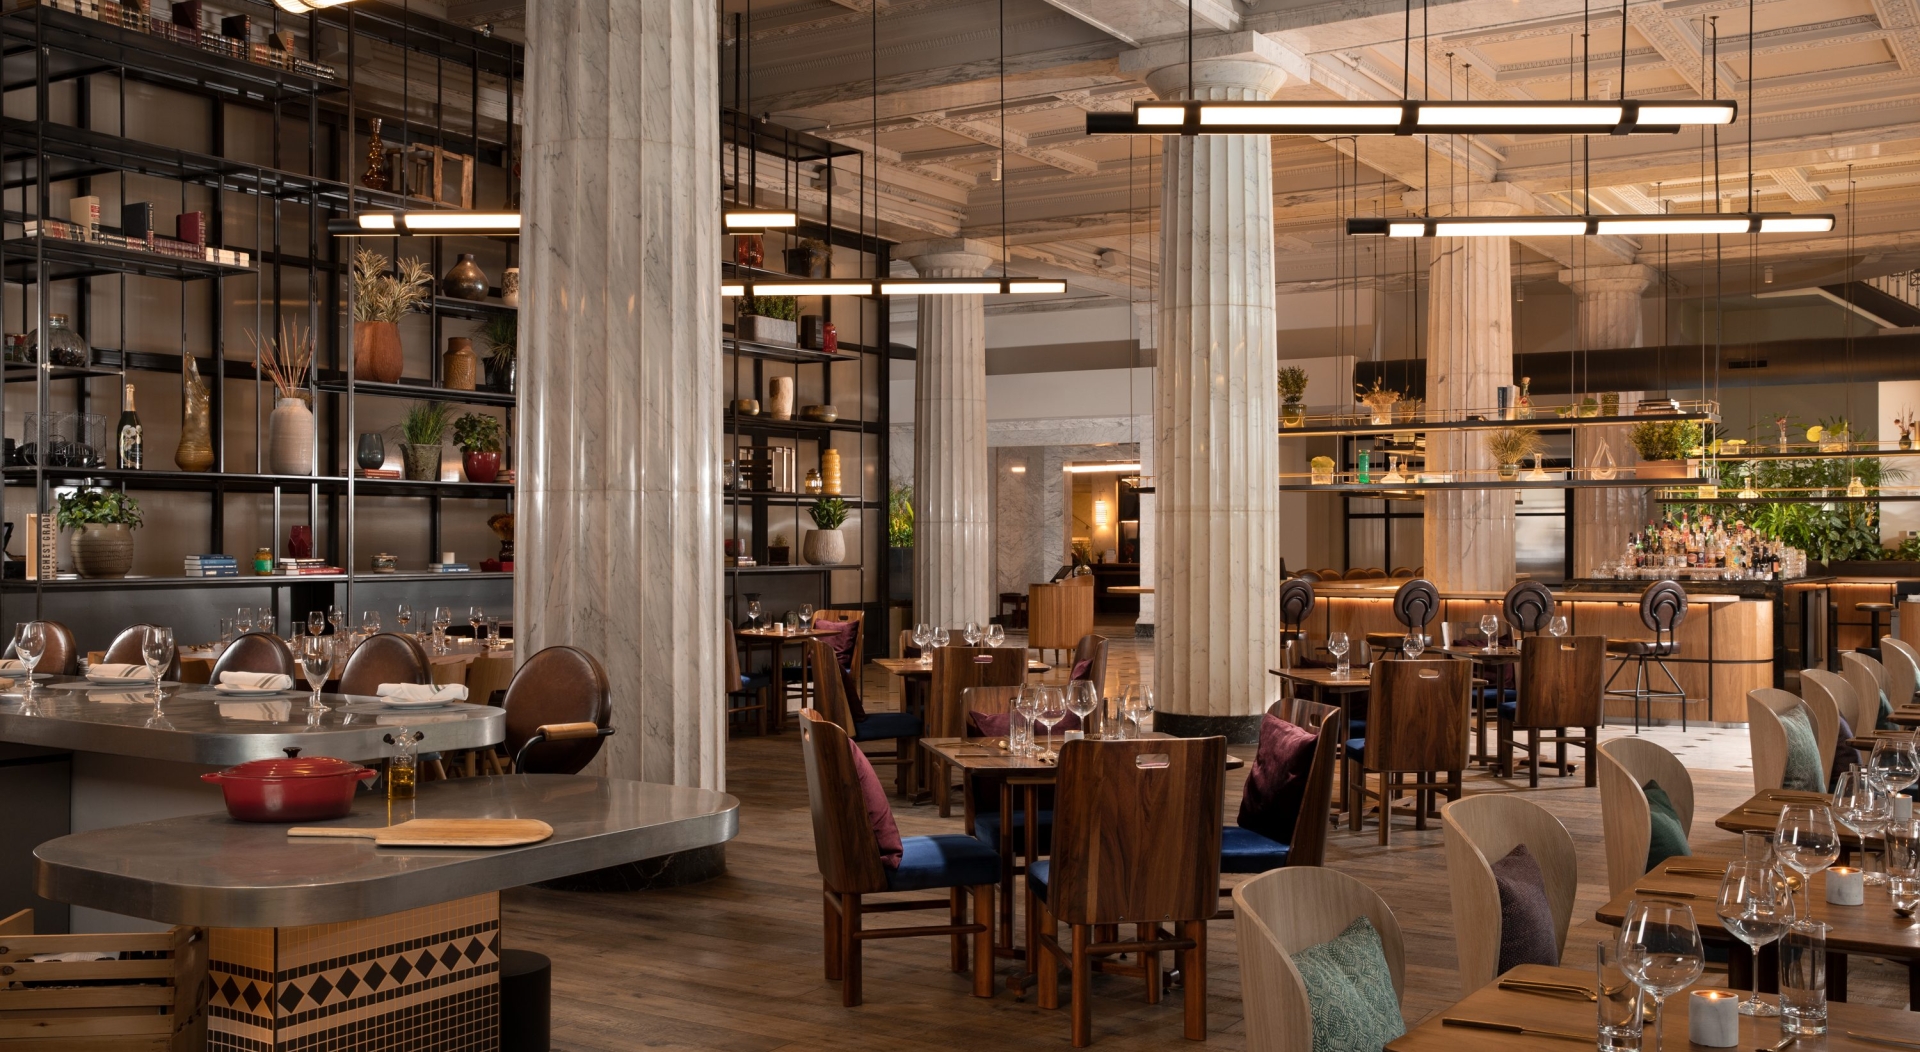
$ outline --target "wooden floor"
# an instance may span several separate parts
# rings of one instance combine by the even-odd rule
[[[991,1001],[972,998],[966,978],[948,971],[945,940],[911,939],[876,942],[866,947],[866,1005],[843,1010],[838,988],[822,978],[820,893],[796,733],[730,742],[729,790],[741,800],[740,836],[728,846],[728,874],[701,886],[657,892],[590,894],[520,889],[503,896],[505,942],[549,954],[554,964],[554,1048],[568,1050],[705,1049],[751,1052],[761,1050],[913,1048],[967,1050],[1069,1047],[1065,1011],[1046,1011],[1001,989]],[[1460,997],[1440,830],[1417,834],[1403,818],[1390,848],[1380,848],[1371,825],[1364,834],[1333,833],[1328,864],[1364,880],[1390,902],[1406,933],[1409,974],[1403,1011],[1412,1024]],[[1591,919],[1605,898],[1605,872],[1598,794],[1572,779],[1548,779],[1528,796],[1561,818],[1579,846],[1583,877],[1564,963],[1589,966],[1595,941],[1613,932]],[[1094,982],[1095,1047],[1112,1050],[1182,1048],[1180,998],[1144,1005],[1134,980],[1102,976]],[[1233,923],[1220,920],[1210,928],[1209,1047],[1227,1050],[1245,1047]],[[1712,828],[1712,818],[1743,801],[1752,789],[1747,772],[1694,770],[1699,816],[1693,833],[1696,853],[1733,854],[1738,839]],[[1905,1005],[1905,969],[1855,957],[1852,970],[1852,1000],[1897,1007]],[[896,814],[905,835],[961,831],[959,818],[941,820],[931,806],[909,807],[895,799]],[[1471,791],[1509,791],[1512,787],[1484,775],[1469,780]],[[1237,776],[1225,811],[1230,822],[1238,806]],[[909,914],[879,923],[935,923]]]

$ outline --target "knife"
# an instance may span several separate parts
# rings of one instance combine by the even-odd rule
[[[1920,1041],[1910,1041],[1885,1037],[1847,1030],[1845,1035],[1852,1039],[1899,1048],[1920,1050]]]
[[[1573,984],[1560,984],[1525,980],[1509,979],[1500,981],[1498,985],[1499,989],[1520,993],[1567,997],[1581,999],[1591,1002],[1596,1001],[1597,997],[1591,989]]]
[[[1708,896],[1677,890],[1654,889],[1641,887],[1636,887],[1633,892],[1637,895],[1649,895],[1653,896],[1692,899],[1702,899]]]
[[[1521,1025],[1456,1017],[1443,1017],[1441,1025],[1446,1026],[1493,1031],[1513,1034],[1546,1037],[1589,1043],[1596,1041],[1596,1035],[1532,1028]]]

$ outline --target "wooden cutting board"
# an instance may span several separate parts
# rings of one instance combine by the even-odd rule
[[[288,836],[371,839],[379,846],[487,848],[516,846],[539,842],[551,836],[553,829],[543,821],[527,819],[415,819],[387,827],[291,827]]]

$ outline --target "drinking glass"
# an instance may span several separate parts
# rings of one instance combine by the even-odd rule
[[[239,607],[236,611],[234,622],[235,630],[237,635],[243,635],[252,631],[254,626],[253,618],[254,616],[252,607]]]
[[[1094,684],[1089,680],[1079,680],[1069,683],[1066,688],[1067,694],[1066,702],[1067,708],[1079,718],[1082,735],[1091,729],[1087,718],[1098,708],[1100,699]]]
[[[801,621],[801,627],[804,629],[810,629],[814,619],[815,611],[813,604],[809,603],[803,603],[800,608],[799,613]]]
[[[1550,621],[1548,628],[1549,634],[1557,638],[1566,636],[1570,630],[1568,619],[1563,615],[1556,615]]]
[[[255,627],[258,631],[268,634],[274,634],[277,619],[274,609],[270,607],[261,607],[257,610],[254,620]]]
[[[1911,920],[1920,914],[1920,876],[1894,876],[1890,882],[1890,899],[1896,915],[1902,919]]]
[[[148,626],[142,644],[142,658],[153,679],[153,688],[157,704],[161,692],[161,674],[171,664],[174,654],[175,643],[173,630],[169,627]]]
[[[482,606],[474,605],[469,608],[467,618],[474,640],[478,640],[480,627],[485,621],[485,614]]]
[[[1001,624],[995,623],[987,626],[985,637],[986,646],[998,648],[1005,643],[1005,630]]]
[[[496,650],[500,644],[500,617],[490,616],[486,620],[485,630],[487,634],[487,648]]]
[[[328,679],[332,662],[332,648],[329,638],[324,636],[308,636],[305,645],[300,652],[302,671],[312,691],[310,705],[315,709],[325,709],[321,702],[321,688]]]
[[[984,634],[978,622],[968,621],[964,627],[963,636],[968,647],[977,647]]]
[[[1479,626],[1486,640],[1485,645],[1485,650],[1490,651],[1494,650],[1500,624],[1498,616],[1491,614],[1486,614],[1479,620]],[[1656,1044],[1659,1042],[1658,1034],[1656,1034]]]
[[[46,635],[43,622],[31,621],[20,624],[17,628],[14,642],[16,654],[27,672],[26,698],[30,704],[35,690],[35,670],[46,648]]]
[[[1779,991],[1782,1033],[1793,1035],[1818,1035],[1827,1032],[1826,951],[1827,924],[1802,919],[1792,924],[1781,938],[1779,956]]]
[[[920,652],[920,660],[924,663],[930,661],[929,650],[931,643],[932,634],[930,625],[926,623],[917,623],[913,629],[911,638],[915,646]]]
[[[1890,794],[1899,794],[1920,780],[1920,756],[1916,755],[1914,738],[1880,738],[1875,741],[1866,770],[1879,786]]]
[[[382,626],[382,620],[379,612],[372,610],[363,611],[361,622],[361,631],[369,636],[380,633]]]
[[[1350,666],[1348,659],[1349,641],[1346,632],[1331,632],[1328,637],[1326,645],[1326,650],[1336,658],[1336,674],[1343,674],[1349,672]]]
[[[1129,688],[1122,702],[1123,714],[1133,725],[1135,731],[1143,735],[1151,730],[1150,722],[1154,707],[1154,694],[1150,687],[1142,684]]]
[[[1829,867],[1838,858],[1840,847],[1837,828],[1831,811],[1827,805],[1789,805],[1784,807],[1775,827],[1774,843],[1777,860],[1800,876],[1802,893],[1807,898],[1800,908],[1800,916],[1809,916],[1811,912],[1811,877]]]
[[[1700,977],[1704,964],[1704,953],[1690,905],[1662,899],[1635,899],[1630,902],[1626,922],[1618,938],[1621,963],[1628,976],[1654,1000],[1655,1052],[1663,1048],[1662,1028],[1664,1001],[1671,995],[1687,988]]]
[[[218,621],[219,639],[222,649],[233,641],[234,635],[234,622],[232,618],[220,618]]]
[[[1750,947],[1757,962],[1761,947],[1780,938],[1794,919],[1791,895],[1768,861],[1737,860],[1730,864],[1720,886],[1717,904],[1717,913],[1726,929]],[[1755,969],[1751,998],[1737,1006],[1740,1014],[1767,1017],[1778,1015],[1778,1008],[1759,999],[1759,974]]]
[[[1034,688],[1039,695],[1040,707],[1036,718],[1046,731],[1046,748],[1041,759],[1057,760],[1057,754],[1052,745],[1052,732],[1054,727],[1064,719],[1068,710],[1064,692],[1061,688],[1052,686]]]
[[[1885,866],[1888,876],[1894,880],[1920,878],[1920,820],[1890,821],[1885,833]]]
[[[1640,1052],[1643,1024],[1642,991],[1623,968],[1619,948],[1611,942],[1599,941],[1595,946],[1598,1037],[1597,1048],[1602,1052]]]
[[[396,621],[402,633],[406,633],[407,627],[411,622],[413,615],[409,604],[402,603],[397,606]]]
[[[943,648],[949,645],[951,636],[950,630],[944,627],[935,627],[933,635],[933,645],[937,648]]]
[[[394,751],[387,761],[388,800],[406,800],[415,798],[417,790],[417,763],[416,746],[423,736],[422,732],[413,732],[406,728],[400,728],[385,737],[386,741],[394,746]]]
[[[1848,771],[1837,776],[1834,786],[1834,810],[1836,817],[1862,840],[1863,883],[1870,885],[1884,884],[1888,878],[1885,872],[1875,872],[1871,865],[1871,853],[1864,847],[1867,841],[1882,832],[1891,818],[1892,798],[1863,773],[1858,765],[1851,765]]]
[[[444,653],[446,648],[445,639],[445,633],[452,623],[452,614],[450,608],[443,606],[436,606],[433,610],[431,623],[434,634],[434,643],[436,651]]]
[[[1742,859],[1748,861],[1773,864],[1775,859],[1771,830],[1747,830],[1742,832]]]
[[[757,628],[763,609],[760,600],[756,597],[748,601],[747,610],[749,621],[749,628]]]
[[[325,612],[317,609],[308,611],[305,621],[308,636],[318,636],[324,634],[326,625],[326,617]]]
[[[1426,644],[1426,638],[1418,632],[1411,632],[1402,640],[1402,655],[1409,660],[1416,660],[1423,654]]]
[[[1017,751],[1021,755],[1033,755],[1033,746],[1031,728],[1041,709],[1040,687],[1030,686],[1022,689],[1014,700],[1013,709],[1019,720],[1024,721],[1024,735]],[[1016,721],[1010,720],[1010,726]],[[1010,741],[1010,748],[1015,743]]]

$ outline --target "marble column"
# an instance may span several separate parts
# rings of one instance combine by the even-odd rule
[[[1268,135],[1166,137],[1164,150],[1154,463],[1156,495],[1155,644],[1156,727],[1175,733],[1224,733],[1248,741],[1275,687],[1271,675],[1278,643],[1278,419],[1271,154]],[[1258,34],[1230,34],[1203,42],[1189,71],[1182,43],[1122,55],[1122,70],[1138,72],[1161,99],[1266,100],[1288,81],[1285,51]]]
[[[515,621],[521,658],[553,645],[577,646],[602,662],[612,687],[614,733],[590,770],[606,775],[714,789],[724,788],[723,622],[719,469],[722,462],[719,253],[716,28],[713,5],[607,0],[530,0],[522,264],[525,279],[520,329]]]
[[[1426,412],[1460,415],[1497,406],[1497,387],[1513,383],[1511,306],[1510,243],[1506,237],[1437,238],[1422,243],[1429,255]],[[1515,580],[1513,490],[1453,490],[1429,492],[1425,498],[1424,573],[1443,591],[1506,591]],[[1426,467],[1431,472],[1482,472],[1464,477],[1491,479],[1496,464],[1484,447],[1485,432],[1432,432],[1428,432]],[[1454,214],[1514,215],[1520,208],[1511,198],[1496,196],[1505,184],[1496,187],[1478,190],[1488,198],[1455,207]]]
[[[1561,271],[1560,280],[1574,292],[1576,321],[1581,348],[1594,351],[1645,346],[1642,295],[1658,276],[1653,268],[1642,263]],[[1598,567],[1616,562],[1624,550],[1626,538],[1648,521],[1650,506],[1645,489],[1575,489],[1573,527],[1575,577],[1590,577]],[[1639,460],[1629,440],[1629,425],[1575,429],[1575,455],[1581,468],[1591,464],[1604,445],[1617,467],[1629,467]],[[1623,412],[1630,412],[1642,392],[1619,392]],[[1604,392],[1590,392],[1597,398]]]
[[[977,295],[920,296],[916,332],[914,478],[915,511],[914,580],[915,621],[955,627],[971,622],[986,624],[995,609],[990,572],[991,519],[986,402],[984,297]],[[921,278],[978,278],[993,261],[993,246],[969,239],[942,239],[901,244],[893,255],[910,261]]]

